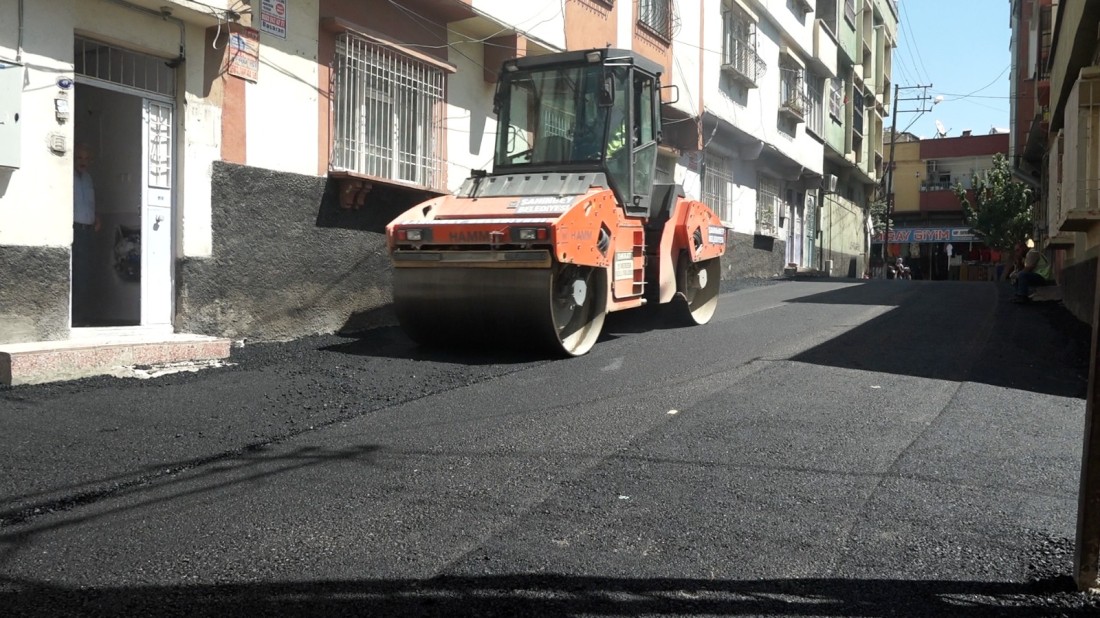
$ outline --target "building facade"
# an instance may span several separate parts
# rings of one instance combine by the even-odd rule
[[[788,268],[826,267],[830,274],[859,276],[868,253],[867,205],[881,171],[883,113],[889,108],[890,60],[898,14],[891,0],[705,0],[701,2],[578,0],[533,5],[499,0],[156,0],[0,0],[0,289],[0,343],[65,339],[81,328],[114,328],[137,332],[188,332],[244,339],[275,340],[390,323],[390,268],[383,231],[388,220],[427,197],[454,190],[472,171],[490,166],[496,125],[491,109],[498,66],[509,57],[609,46],[634,50],[664,66],[667,91],[658,175],[709,201],[732,231],[725,277],[773,276]],[[77,219],[89,194],[73,167],[89,152],[96,220],[84,227]]]
[[[914,270],[915,277],[926,279],[974,279],[961,269],[963,264],[984,267],[982,280],[997,276],[996,265],[1006,257],[993,253],[972,234],[964,220],[960,202],[954,190],[957,185],[971,191],[975,179],[991,170],[995,154],[1008,154],[1010,137],[1008,133],[974,135],[964,132],[961,136],[919,140],[900,133],[894,151],[892,225],[885,248],[888,258],[902,257]],[[881,237],[877,237],[875,254],[882,255]]]
[[[1100,48],[1096,35],[1100,20],[1100,4],[1044,0],[1012,1],[1014,64],[1012,94],[1022,100],[1014,117],[1016,125],[1013,159],[1020,176],[1035,184],[1039,195],[1034,236],[1039,246],[1047,253],[1062,291],[1063,302],[1081,321],[1093,322],[1097,261],[1100,251],[1100,142],[1095,130],[1100,124],[1100,64],[1096,64]]]

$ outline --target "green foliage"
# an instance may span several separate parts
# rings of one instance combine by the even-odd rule
[[[872,222],[873,234],[882,234],[885,232],[888,219],[891,227],[894,227],[893,221],[889,219],[887,211],[887,202],[881,199],[871,202],[869,208]]]
[[[1006,155],[998,153],[994,155],[992,168],[986,172],[975,175],[973,182],[973,204],[968,193],[959,183],[952,188],[962,207],[964,220],[973,233],[992,249],[1009,252],[1019,243],[1026,241],[1033,231],[1032,192],[1024,183],[1015,180]]]

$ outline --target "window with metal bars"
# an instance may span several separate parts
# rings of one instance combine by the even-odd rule
[[[639,0],[638,9],[638,21],[657,34],[665,38],[671,38],[672,14],[672,0]]]
[[[756,220],[757,234],[776,237],[778,228],[777,217],[781,209],[780,186],[778,180],[762,175],[758,175],[757,190],[757,205]]]
[[[81,37],[74,37],[74,73],[89,78],[174,98],[176,93],[176,72],[165,59],[116,47]]]
[[[757,51],[757,25],[744,10],[732,2],[723,8],[723,68],[737,72],[748,84],[755,85],[764,70],[764,64]]]
[[[804,69],[781,56],[780,63],[780,106],[800,117],[804,118],[806,107],[806,98],[804,82]]]
[[[705,170],[703,192],[703,200],[719,217],[724,223],[730,223],[734,221],[733,202],[733,180],[729,159],[707,151],[705,161],[706,165]]]
[[[410,183],[438,190],[444,190],[442,149],[443,133],[444,74],[440,69],[362,37],[347,33],[339,37],[334,61],[332,102],[334,122],[332,165],[334,169],[353,171],[371,176]]]

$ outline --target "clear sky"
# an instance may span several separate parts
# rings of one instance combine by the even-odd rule
[[[989,133],[992,127],[1009,129],[1010,27],[1010,0],[899,0],[898,44],[894,52],[892,80],[903,89],[899,92],[897,126],[899,132],[909,126],[908,131],[922,138],[935,137],[937,120],[941,121],[949,137],[959,136],[963,130],[970,129],[976,135]],[[934,86],[926,91],[933,97],[942,95],[944,100],[923,114],[912,112],[921,106],[921,101],[901,100],[920,96],[924,91],[905,87],[930,84]]]

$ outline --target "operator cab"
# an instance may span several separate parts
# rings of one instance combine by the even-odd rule
[[[544,172],[602,172],[628,214],[642,216],[648,213],[654,179],[660,133],[660,65],[628,50],[608,48],[559,54],[544,58],[536,56],[506,61],[501,72],[494,101],[494,110],[498,117],[498,131],[493,175]]]

